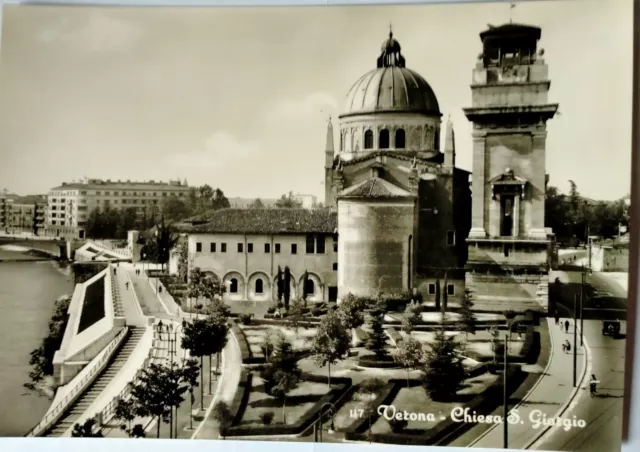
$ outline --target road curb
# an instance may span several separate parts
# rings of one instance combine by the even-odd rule
[[[583,369],[577,385],[568,401],[561,407],[554,417],[561,417],[567,410],[578,394],[582,386],[587,370],[589,350],[588,341],[583,337],[584,350],[583,361]],[[529,449],[545,435],[554,426],[547,426],[522,448],[525,450]],[[576,329],[580,331],[575,321],[573,322]]]
[[[551,339],[551,348],[548,362],[542,373],[541,377],[537,380],[533,387],[527,392],[521,401],[509,410],[510,411],[519,407],[528,400],[530,396],[533,392],[539,385],[545,376],[551,364],[555,349],[554,345]],[[476,444],[501,424],[495,424],[487,430],[466,447],[472,447]],[[551,320],[548,318],[546,318],[549,332],[551,331]]]

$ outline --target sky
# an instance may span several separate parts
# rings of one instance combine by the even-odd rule
[[[391,22],[395,38],[400,42],[407,66],[421,74],[434,89],[444,117],[451,116],[456,134],[457,165],[471,171],[471,128],[461,109],[471,106],[471,71],[481,50],[480,31],[511,20],[508,3],[490,4],[326,7],[200,7],[182,8],[4,5],[0,48],[0,187],[19,194],[45,193],[49,188],[81,178],[148,180],[187,179],[190,185],[208,184],[222,189],[228,197],[273,198],[290,191],[323,197],[324,157],[327,118],[332,117],[338,145],[338,119],[347,91],[359,77],[374,67]],[[628,0],[574,0],[520,3],[511,12],[513,21],[542,27],[541,46],[552,82],[548,101],[560,103],[560,115],[548,122],[547,167],[551,184],[568,191],[568,180],[574,180],[583,195],[596,199],[617,199],[630,192],[632,84],[632,2]]]

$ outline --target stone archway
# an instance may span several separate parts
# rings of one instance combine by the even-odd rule
[[[316,273],[307,272],[307,301],[322,301],[324,298],[324,287],[323,283],[321,279]],[[298,284],[298,296],[301,300],[303,297],[304,275],[300,277]]]
[[[272,291],[271,288],[271,279],[266,272],[261,271],[257,271],[249,275],[247,289],[247,299],[253,301],[267,301],[271,300]]]
[[[291,272],[290,289],[290,301],[297,297],[297,285],[298,287],[296,276]],[[272,280],[272,300],[277,301],[278,299],[277,274]]]
[[[246,300],[245,280],[244,276],[240,272],[236,271],[230,271],[223,277],[223,282],[226,290],[223,299],[226,300]]]

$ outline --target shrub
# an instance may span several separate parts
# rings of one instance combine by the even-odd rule
[[[260,418],[264,426],[265,425],[269,425],[272,423],[274,416],[275,415],[273,411],[268,411],[270,412],[265,412],[260,415]]]
[[[248,325],[250,324],[252,320],[253,314],[247,314],[241,314],[239,317],[240,322],[244,325]]]
[[[276,307],[272,306],[268,308],[267,311],[268,314],[271,314],[275,313]]]
[[[280,309],[282,309],[284,307],[284,303],[280,301],[277,304],[277,308]]]
[[[393,432],[397,433],[401,432],[404,428],[406,428],[408,424],[408,420],[394,418],[388,421]]]
[[[382,359],[377,359],[375,355],[367,355],[359,357],[358,361],[358,365],[362,367],[377,368],[399,368],[402,366],[395,362],[391,356],[388,356]]]
[[[511,310],[506,310],[504,313],[505,318],[508,320],[512,320],[517,314],[515,311]]]
[[[313,308],[311,312],[313,316],[318,317],[316,316],[321,316],[323,314],[323,310],[318,308]]]
[[[359,392],[365,394],[377,394],[385,388],[386,384],[384,381],[379,378],[372,378],[364,380],[360,383],[359,388]]]

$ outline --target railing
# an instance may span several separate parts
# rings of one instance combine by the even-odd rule
[[[136,382],[140,377],[144,371],[157,357],[155,356],[157,351],[154,342],[148,355],[144,362],[142,367],[137,371],[133,378],[118,395],[116,395],[108,405],[99,413],[98,418],[100,421],[100,427],[108,423],[110,419],[114,416],[116,407],[120,399],[126,399],[130,394]],[[156,330],[154,325],[154,341],[155,341]]]
[[[27,437],[35,437],[52,427],[62,414],[66,411],[77,396],[81,394],[98,374],[104,370],[104,367],[122,342],[126,338],[128,331],[128,327],[125,327],[108,345],[104,354],[91,370],[86,374],[73,390],[68,393],[57,405],[44,416],[42,420],[25,435]]]

